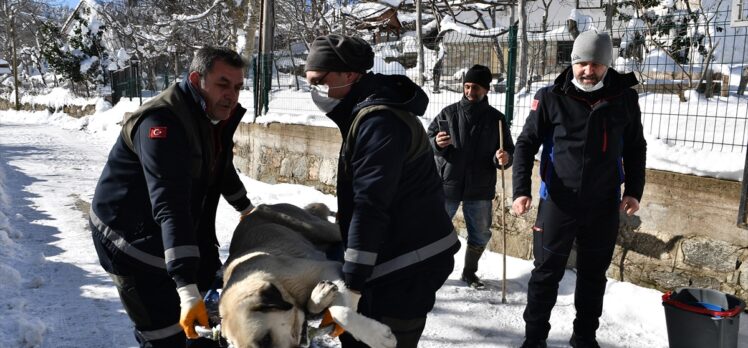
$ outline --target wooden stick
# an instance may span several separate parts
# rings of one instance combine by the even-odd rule
[[[501,218],[502,236],[503,240],[502,244],[503,248],[503,271],[502,294],[502,303],[507,303],[506,298],[506,245],[507,241],[506,234],[506,227],[504,207],[506,198],[505,196],[506,192],[505,187],[505,178],[504,171],[505,169],[504,164],[500,164],[501,176],[501,181],[502,191],[500,204],[501,214]],[[499,121],[499,131],[500,151],[504,152],[503,151],[503,123],[501,119]]]

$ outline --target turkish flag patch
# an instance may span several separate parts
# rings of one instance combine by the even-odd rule
[[[537,99],[533,99],[531,106],[531,110],[534,111],[536,111],[539,103],[539,100]]]
[[[154,139],[163,139],[167,138],[167,127],[151,127],[149,133],[149,138]]]

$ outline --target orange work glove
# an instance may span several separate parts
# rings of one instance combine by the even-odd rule
[[[333,325],[329,336],[333,337],[337,337],[344,333],[345,329],[336,322],[333,319],[329,309],[325,309],[321,322],[319,326],[320,328],[324,328],[328,326]]]
[[[177,289],[180,299],[180,305],[181,309],[180,318],[180,325],[188,338],[193,339],[199,338],[199,336],[195,330],[195,321],[199,325],[208,328],[209,324],[208,315],[205,304],[195,284],[190,284]]]

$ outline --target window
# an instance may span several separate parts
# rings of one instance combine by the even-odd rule
[[[744,27],[748,26],[748,0],[733,0],[731,15],[731,27]]]
[[[571,64],[571,54],[573,46],[573,41],[558,41],[557,44],[557,48],[556,61],[557,65],[563,66],[567,66]]]

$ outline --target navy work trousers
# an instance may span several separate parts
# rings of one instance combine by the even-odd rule
[[[618,200],[614,199],[609,202],[594,204],[576,204],[577,202],[558,204],[549,197],[540,202],[537,219],[533,229],[533,242],[534,266],[528,286],[527,305],[523,316],[526,323],[526,337],[530,339],[545,340],[550,330],[549,319],[557,298],[559,283],[564,275],[567,262],[575,240],[577,244],[577,274],[575,294],[576,318],[574,322],[574,330],[578,336],[594,337],[601,317],[606,281],[606,271],[610,265],[617,237],[619,221]]]

